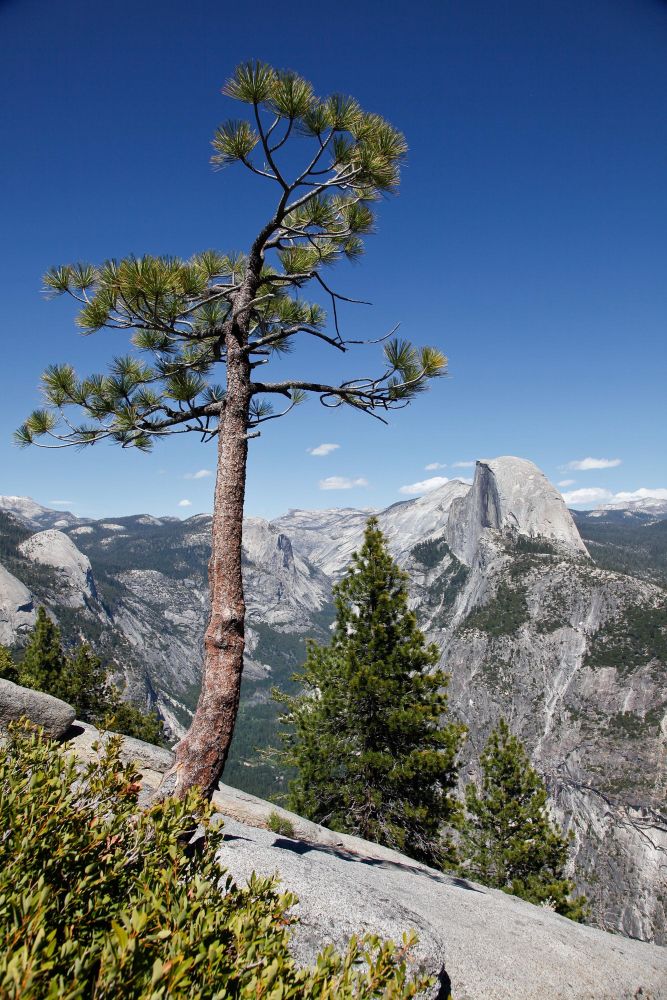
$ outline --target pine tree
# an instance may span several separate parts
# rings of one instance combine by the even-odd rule
[[[35,626],[19,666],[19,683],[23,686],[54,694],[59,686],[66,667],[66,657],[63,650],[60,630],[47,614],[44,608],[40,606],[37,611]]]
[[[446,357],[436,348],[383,337],[363,342],[344,336],[340,304],[353,301],[331,287],[327,268],[360,257],[383,196],[398,191],[401,163],[408,149],[403,135],[377,114],[364,111],[355,99],[339,94],[318,98],[311,83],[295,74],[254,61],[239,66],[223,89],[224,96],[245,106],[248,116],[223,123],[213,137],[215,167],[236,164],[251,172],[270,199],[263,210],[253,197],[251,216],[263,215],[243,254],[206,250],[185,261],[168,255],[62,265],[45,274],[45,289],[55,295],[68,295],[79,304],[78,326],[88,335],[105,328],[130,335],[130,353],[115,358],[107,371],[80,378],[70,364],[50,366],[41,378],[46,405],[34,411],[16,432],[19,445],[91,447],[101,440],[144,451],[171,434],[193,433],[217,449],[217,473],[212,522],[212,554],[209,566],[210,617],[204,639],[204,669],[199,701],[190,729],[176,748],[174,766],[165,774],[159,795],[184,795],[195,785],[210,796],[222,773],[232,739],[239,704],[245,639],[245,606],[242,575],[242,529],[249,442],[265,422],[283,416],[310,395],[328,407],[348,407],[384,420],[389,410],[402,409],[446,369]],[[271,378],[271,368],[256,370],[301,344],[314,342],[345,353],[358,343],[383,343],[383,355],[375,375],[329,382],[297,376]],[[305,285],[313,289],[314,301],[304,299]],[[331,307],[329,328],[322,301]]]
[[[117,688],[112,688],[111,702],[105,715],[99,719],[100,728],[142,740],[153,745],[163,746],[167,745],[163,722],[154,710],[146,712],[130,702],[122,699],[121,694]]]
[[[533,767],[521,741],[512,734],[505,720],[501,719],[490,735],[480,758],[482,773],[481,791],[471,782],[465,790],[467,817],[462,840],[462,851],[467,860],[463,872],[486,885],[504,890],[534,903],[550,905],[559,913],[580,921],[586,912],[585,896],[573,897],[574,883],[564,876],[569,842],[551,822],[547,809],[547,792],[543,781]]]
[[[110,688],[108,672],[100,659],[84,641],[74,650],[73,655],[67,658],[66,668],[62,672],[57,683],[52,686],[50,693],[68,702],[75,708],[78,719],[98,724],[107,716],[112,706],[112,693]]]
[[[11,655],[10,651],[5,646],[0,646],[0,678],[16,683],[18,683],[18,668]]]
[[[441,834],[441,826],[457,824],[461,809],[453,793],[457,778],[457,757],[466,729],[457,723],[444,724],[447,676],[435,667],[440,657],[438,647],[427,644],[408,605],[407,578],[392,559],[375,517],[368,521],[361,550],[353,555],[349,571],[333,591],[337,616],[330,646],[324,647],[310,641],[306,663],[295,677],[303,692],[296,696],[275,694],[288,708],[281,721],[287,726],[283,735],[284,761],[298,770],[290,789],[289,806],[300,814],[334,828],[384,844],[434,865],[453,861],[452,842]]]
[[[11,656],[7,666],[0,646],[0,675],[24,686],[43,691],[67,702],[75,709],[77,718],[106,730],[137,738],[159,745],[166,743],[163,723],[154,711],[146,712],[122,698],[121,692],[111,681],[110,673],[87,643],[81,642],[69,656],[64,650],[60,630],[48,616],[44,608],[40,606],[37,613],[36,623],[22,660],[15,669],[14,676],[10,676]]]

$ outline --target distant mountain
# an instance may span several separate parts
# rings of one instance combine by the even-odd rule
[[[612,504],[603,505],[597,509],[606,512],[613,511],[621,511],[625,516],[648,515],[652,517],[661,518],[667,517],[667,500],[650,497],[632,501],[628,501]]]
[[[411,577],[411,601],[428,636],[441,647],[443,666],[451,673],[450,707],[470,728],[464,771],[468,775],[490,728],[502,714],[527,745],[549,788],[552,805],[575,837],[574,877],[590,898],[598,924],[643,939],[667,942],[663,865],[667,843],[664,807],[667,778],[667,697],[667,617],[658,543],[667,521],[596,518],[568,512],[558,491],[530,461],[506,457],[477,464],[473,486],[454,480],[418,499],[397,503],[377,514],[395,555]],[[0,516],[0,562],[9,576],[0,576],[0,628],[20,644],[35,604],[45,602],[70,636],[87,635],[114,661],[137,699],[156,703],[176,734],[186,726],[196,701],[201,672],[201,643],[206,620],[210,518],[203,515],[183,521],[140,516],[71,523],[57,530],[11,497],[11,512]],[[248,645],[240,715],[225,781],[264,795],[280,790],[284,778],[260,762],[254,748],[276,741],[276,708],[270,697],[271,686],[288,687],[293,669],[302,661],[307,635],[326,642],[332,617],[331,588],[361,540],[369,510],[291,511],[272,522],[248,517],[244,534],[244,570],[248,609]]]
[[[54,510],[44,507],[28,497],[12,496],[0,496],[0,509],[12,514],[27,526],[37,530],[48,528],[61,528],[85,522],[85,519],[80,519],[70,512]]]

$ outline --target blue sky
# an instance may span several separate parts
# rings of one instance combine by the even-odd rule
[[[239,110],[220,96],[220,87],[237,62],[256,57],[311,78],[319,94],[345,90],[404,130],[411,148],[399,196],[382,204],[378,229],[360,263],[337,274],[337,288],[375,303],[345,310],[349,336],[378,336],[400,321],[402,336],[440,346],[450,358],[450,375],[385,427],[356,414],[321,409],[315,400],[284,420],[271,423],[251,446],[247,511],[270,517],[290,507],[382,506],[415,493],[426,480],[470,474],[473,459],[511,453],[534,460],[570,498],[591,504],[645,489],[667,497],[666,401],[667,239],[667,4],[653,0],[476,0],[339,3],[334,17],[310,3],[226,5],[210,0],[120,0],[106,5],[73,0],[7,0],[0,4],[0,36],[3,40],[0,187],[2,228],[3,338],[0,493],[27,495],[90,517],[135,512],[186,515],[211,508],[213,447],[188,436],[164,442],[149,456],[103,447],[84,452],[17,450],[10,433],[39,402],[38,377],[49,362],[71,361],[83,375],[126,348],[121,333],[79,337],[70,305],[40,296],[41,274],[53,263],[152,252],[187,256],[201,248],[244,249],[271,206],[268,189],[235,170],[211,171],[209,142],[216,125]],[[340,359],[315,346],[288,360],[299,375],[351,377],[369,369],[370,353]]]

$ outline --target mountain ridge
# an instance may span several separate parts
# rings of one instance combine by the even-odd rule
[[[667,777],[664,764],[667,729],[664,684],[666,656],[655,654],[666,631],[664,590],[652,580],[642,580],[596,564],[597,542],[586,548],[560,494],[531,462],[507,456],[478,463],[472,485],[454,480],[420,498],[402,501],[376,513],[396,559],[409,572],[411,601],[421,625],[442,650],[442,665],[451,675],[449,702],[470,730],[463,775],[475,776],[475,756],[496,718],[503,714],[527,745],[548,785],[554,810],[575,836],[574,876],[594,901],[599,925],[647,940],[665,941],[665,894],[659,883],[667,841],[667,825],[661,809]],[[210,517],[203,515],[176,521],[140,516],[79,522],[63,529],[90,561],[97,593],[75,609],[64,606],[64,591],[55,573],[26,562],[17,542],[5,567],[17,578],[32,572],[32,592],[66,622],[76,620],[76,629],[95,628],[127,678],[131,694],[157,703],[176,734],[182,731],[194,706],[201,667],[201,642],[207,614],[206,571]],[[369,511],[351,509],[289,512],[274,520],[247,518],[244,545],[244,569],[248,608],[248,642],[241,712],[226,781],[264,794],[268,786],[280,792],[282,777],[258,761],[252,748],[274,738],[276,710],[269,696],[273,685],[289,686],[290,674],[302,657],[307,634],[326,643],[331,616],[331,589],[360,541]],[[594,531],[583,518],[581,530]]]

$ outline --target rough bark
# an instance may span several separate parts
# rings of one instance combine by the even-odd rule
[[[245,323],[234,321],[226,337],[227,357],[227,390],[225,406],[219,425],[217,472],[212,525],[212,550],[209,566],[211,612],[204,640],[204,659],[202,685],[196,711],[190,728],[176,748],[174,765],[165,776],[158,793],[159,797],[170,795],[183,796],[190,788],[198,787],[209,799],[217,785],[227,758],[237,716],[243,667],[245,608],[242,575],[242,531],[248,445],[247,440],[248,413],[251,395],[249,362],[242,349],[246,336]],[[252,297],[253,289],[249,286],[237,304],[240,310]]]

